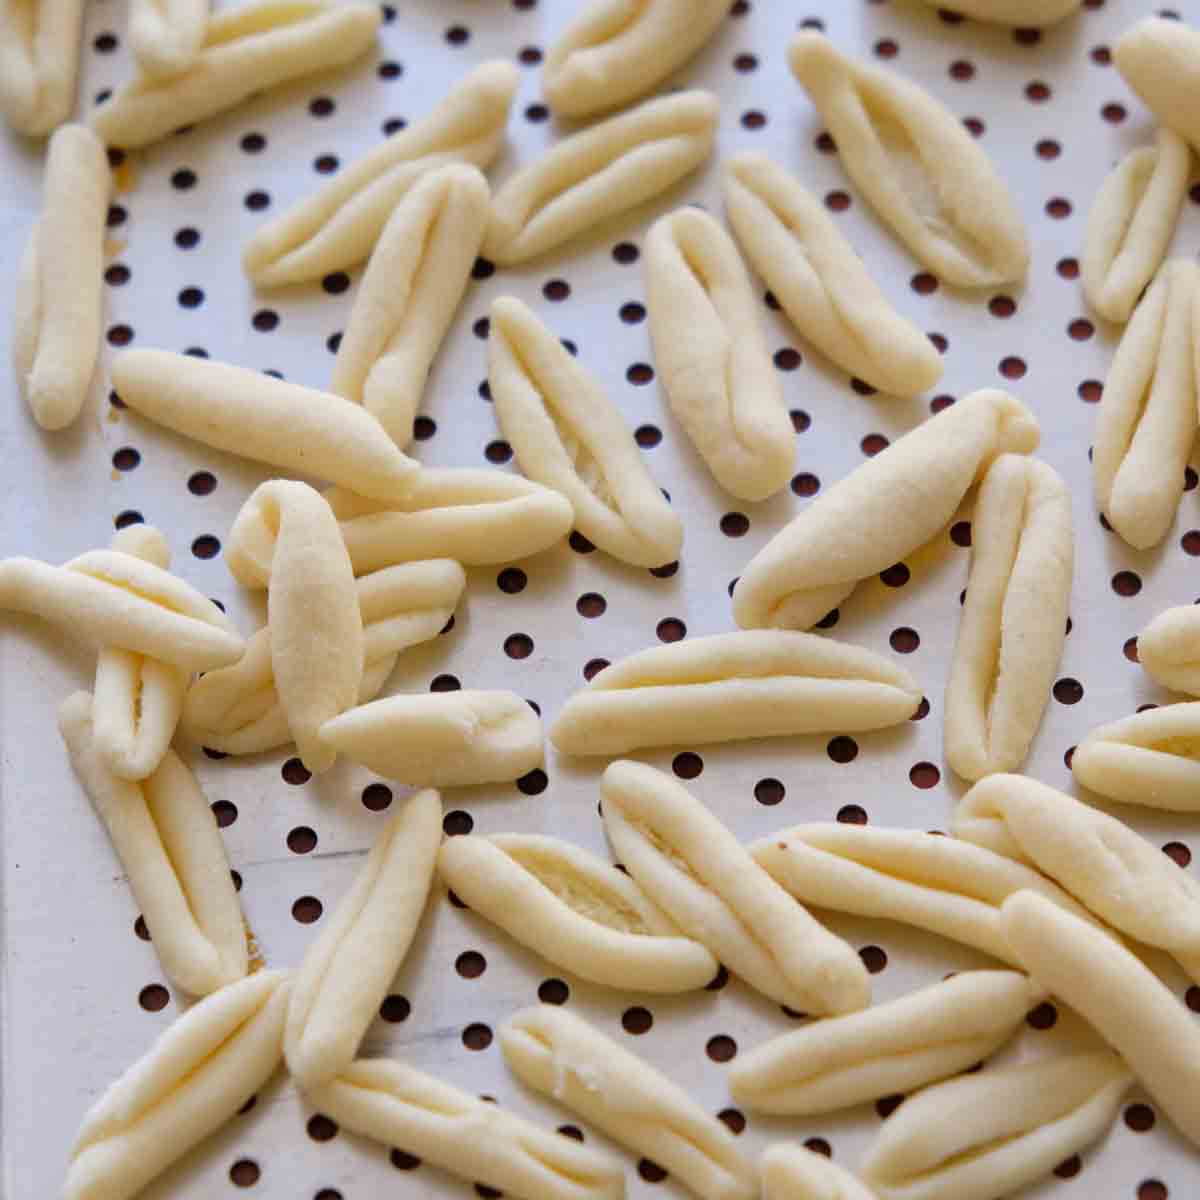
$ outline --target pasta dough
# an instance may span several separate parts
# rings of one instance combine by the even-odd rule
[[[1013,198],[986,155],[957,118],[929,93],[897,74],[846,58],[821,33],[802,31],[793,38],[788,56],[792,72],[805,88],[836,143],[843,167],[879,217],[923,264],[946,283],[961,287],[984,287],[1023,280],[1031,254],[1023,223]]]
[[[704,1200],[751,1200],[757,1193],[753,1170],[738,1148],[733,1134],[716,1118],[703,1111],[680,1087],[566,1009],[541,1004],[515,1013],[500,1030],[500,1045],[507,1065],[523,1083],[582,1116],[614,1140],[659,1164]]]
[[[190,67],[182,75],[138,77],[115,91],[112,97],[94,111],[89,124],[107,144],[134,150],[151,144],[187,125],[191,125],[238,106],[254,94],[313,73],[346,65],[363,54],[374,41],[382,13],[377,5],[359,2],[326,4],[319,0],[254,0],[243,5],[216,13],[208,22],[203,43]]]
[[[98,355],[101,335],[104,240],[111,178],[103,144],[84,126],[67,124],[55,132],[48,147],[42,212],[30,236],[20,268],[14,305],[13,360],[19,383],[37,423],[47,430],[58,430],[74,422],[88,394]]]
[[[691,639],[647,649],[609,666],[569,700],[550,730],[551,741],[564,753],[613,755],[644,747],[685,743],[689,745],[732,740],[830,731],[849,732],[884,727],[910,719],[922,700],[921,688],[906,671],[868,650],[815,635],[781,630],[758,630]]]
[[[869,1189],[846,1170],[833,1162],[825,1155],[801,1146],[776,1143],[767,1147],[760,1159],[760,1175],[764,1200],[876,1200]]]
[[[107,1090],[85,1117],[75,1143],[63,1191],[63,1200],[131,1200],[150,1182],[233,1117],[273,1075],[280,1059],[289,987],[285,972],[262,971],[220,990],[190,1009],[162,1034],[150,1051]]]
[[[970,572],[945,698],[945,755],[950,766],[963,778],[975,780],[993,772],[1016,769],[1023,763],[1038,728],[1057,671],[1066,634],[1074,555],[1071,497],[1060,476],[1045,463],[1006,453],[995,460],[980,485],[972,521],[972,547]]]
[[[551,963],[592,982],[622,990],[671,993],[701,989],[715,978],[720,966],[704,945],[683,936],[629,877],[581,849],[557,839],[538,835],[504,834],[489,837],[455,837],[444,841],[437,862],[445,884],[475,913],[488,919],[513,938]]]
[[[15,131],[31,136],[44,136],[69,118],[74,107],[82,30],[83,0],[0,0],[0,110]]]
[[[438,792],[427,789],[410,797],[382,830],[355,881],[306,954],[293,982],[284,1042],[288,1070],[305,1090],[330,1082],[352,1063],[362,1040],[405,957],[425,907],[442,836],[442,806]]]
[[[784,486],[793,471],[795,436],[758,316],[758,302],[734,243],[715,219],[695,208],[684,208],[657,220],[645,240],[645,272],[650,331],[656,365],[671,408],[719,484],[738,498],[760,501]]]
[[[488,358],[489,384],[498,422],[525,475],[565,496],[572,506],[576,528],[592,543],[631,565],[653,567],[676,560],[682,543],[683,525],[653,480],[618,409],[596,380],[522,302],[506,295],[495,300],[491,306]]]
[[[404,196],[385,225],[368,264],[338,350],[331,390],[365,406],[380,422],[398,446],[407,446],[429,371],[468,284],[489,214],[489,193],[486,180],[474,166],[455,163],[429,171]]]
[[[929,337],[892,307],[856,252],[818,201],[788,172],[760,152],[743,152],[730,159],[726,168],[724,195],[729,222],[743,251],[773,293],[796,329],[837,366],[881,391],[911,398],[934,386],[942,376],[942,359]]]
[[[547,52],[542,74],[543,91],[550,106],[559,116],[579,118],[626,105],[642,97],[694,55],[714,34],[730,10],[726,0],[593,0],[581,10]]]
[[[1014,1035],[1027,1014],[1043,997],[1025,975],[1016,971],[982,970],[954,974],[943,981],[860,1012],[816,1022],[772,1039],[737,1057],[728,1074],[731,1095],[737,1103],[758,1112],[782,1115],[818,1115],[891,1095],[909,1093],[929,1083],[954,1075],[989,1057]]]
[[[776,1002],[808,1014],[855,1012],[869,1004],[870,986],[865,968],[853,949],[818,923],[753,862],[731,833],[673,778],[646,765],[626,760],[610,764],[602,778],[602,819],[615,854],[653,903],[663,910],[684,934],[706,945],[727,969]]]
[[[1165,17],[1153,17],[1136,22],[1118,38],[1112,48],[1113,60],[1125,81],[1147,106],[1161,124],[1177,132],[1195,148],[1200,148],[1200,118],[1192,101],[1200,82],[1200,31]]]
[[[1200,695],[1200,607],[1190,604],[1169,608],[1152,620],[1138,636],[1137,642],[1139,662],[1148,675],[1163,687],[1193,695]]]
[[[147,79],[167,77],[182,74],[191,68],[204,45],[209,17],[208,0],[131,0],[129,12],[129,39],[132,51],[142,77]]]
[[[1018,28],[1033,28],[1047,26],[1058,22],[1080,10],[1082,0],[954,0],[953,11],[976,20],[1014,26]],[[940,5],[940,0],[926,0],[927,3]]]
[[[539,256],[603,220],[657,196],[702,163],[711,153],[718,113],[716,97],[705,91],[686,91],[658,98],[566,137],[506,181],[494,194],[491,222],[484,241],[484,255],[499,265],[509,266]]]
[[[1193,359],[1195,295],[1200,282],[1200,268],[1190,260],[1172,259],[1162,267],[1125,329],[1112,363],[1100,403],[1093,449],[1093,472],[1097,504],[1117,533],[1131,545],[1142,550],[1160,542],[1172,524],[1183,488],[1185,471],[1197,428],[1197,386]]]
[[[376,420],[360,406],[333,395],[289,383],[246,368],[160,350],[136,349],[119,352],[112,364],[112,383],[124,402],[145,417],[206,445],[301,474],[316,475],[381,502],[401,502],[414,485],[419,465],[394,445]]]
[[[1037,422],[1023,403],[1004,391],[988,389],[973,393],[922,424],[867,461],[803,509],[753,557],[741,575],[733,594],[733,615],[741,628],[781,627],[803,629],[812,626],[850,595],[860,580],[877,574],[923,545],[949,523],[968,489],[985,474],[994,459],[1002,453],[1031,453],[1040,439]]]

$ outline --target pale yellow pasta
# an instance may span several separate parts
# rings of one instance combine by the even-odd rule
[[[1141,666],[1151,678],[1164,687],[1200,697],[1200,606],[1188,604],[1167,609],[1156,617],[1142,630],[1137,639],[1138,657]]]
[[[799,1145],[776,1143],[767,1147],[760,1159],[760,1172],[763,1200],[876,1200],[869,1188],[844,1168],[835,1163],[826,1155]]]
[[[209,17],[209,0],[131,0],[129,12],[129,42],[137,65],[144,78],[173,76],[185,72],[192,66],[204,43]]]
[[[70,117],[75,101],[84,8],[83,0],[0,0],[0,111],[15,131],[31,136],[44,136]]]
[[[1139,21],[1123,32],[1112,46],[1113,60],[1125,81],[1142,100],[1161,123],[1181,135],[1195,148],[1200,148],[1200,120],[1192,100],[1200,83],[1200,31],[1165,17],[1151,17]]]

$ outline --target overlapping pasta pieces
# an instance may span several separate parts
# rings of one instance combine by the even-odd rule
[[[1065,638],[1074,562],[1074,543],[1070,493],[1060,476],[1044,462],[1006,453],[995,460],[980,485],[972,520],[972,547],[970,572],[945,698],[945,752],[948,763],[961,776],[970,780],[1021,766],[1037,731],[1057,671]]]
[[[777,1143],[767,1147],[760,1159],[760,1176],[764,1200],[876,1200],[868,1187],[825,1155],[798,1145]]]
[[[733,241],[710,215],[690,206],[663,217],[652,226],[645,244],[645,272],[650,330],[656,366],[672,410],[719,484],[735,496],[761,501],[785,485],[792,472],[795,436],[759,319],[758,301]]]
[[[380,693],[403,650],[437,637],[452,616],[467,582],[463,568],[451,560],[430,560],[394,566],[356,579],[355,585],[363,627],[363,671],[356,703],[366,704]],[[245,657],[231,667],[206,673],[189,687],[183,705],[182,728],[197,744],[228,754],[253,754],[285,745],[293,740],[274,680],[269,627],[264,627],[248,640]]]
[[[565,496],[572,506],[576,528],[595,545],[632,565],[654,567],[676,560],[683,540],[683,525],[651,477],[640,452],[617,407],[605,393],[595,376],[576,360],[525,304],[508,295],[496,299],[491,306],[488,358],[489,384],[498,422],[525,475]]]
[[[75,101],[83,16],[83,0],[0,0],[0,110],[14,130],[30,136],[44,136],[70,117]]]
[[[711,92],[686,91],[655,99],[567,137],[506,181],[493,196],[491,221],[484,243],[484,255],[497,264],[509,266],[536,257],[600,222],[660,194],[704,161],[711,152],[718,113],[717,102]]]
[[[338,350],[331,390],[365,406],[380,422],[399,447],[408,444],[429,371],[469,281],[490,210],[487,182],[477,168],[460,162],[429,170],[405,195],[388,220],[371,255]]]
[[[452,787],[514,780],[543,765],[543,745],[540,719],[527,702],[513,692],[462,690],[455,692],[392,696],[354,708],[325,723],[320,730],[320,741],[330,754],[343,753],[384,777],[399,780],[411,786]]]
[[[743,152],[729,160],[725,174],[725,202],[729,220],[740,246],[799,332],[837,366],[878,389],[909,398],[935,385],[942,376],[942,358],[928,337],[892,307],[856,252],[830,218],[821,202],[809,193],[795,177],[760,152]]]
[[[725,826],[671,777],[639,762],[621,761],[609,765],[602,778],[602,818],[613,851],[645,893],[684,933],[705,945],[728,969],[774,1001],[800,1011],[817,1014],[854,1012],[869,1004],[870,986],[865,968],[853,949],[818,923],[754,862]]]
[[[577,1113],[615,1141],[653,1160],[704,1200],[749,1200],[758,1193],[754,1172],[727,1128],[693,1101],[678,1085],[565,1009],[542,1004],[516,1012],[500,1029],[500,1044],[507,1066],[528,1086]]]
[[[204,44],[209,15],[209,0],[131,0],[129,12],[129,41],[141,75],[145,78],[163,78],[181,74],[191,68]]]
[[[280,380],[254,370],[162,350],[136,349],[119,352],[112,364],[112,382],[124,403],[145,417],[206,445],[301,474],[319,476],[383,503],[402,502],[414,485],[419,466],[392,442],[378,422],[360,406],[340,397]]]
[[[63,1193],[64,1200],[131,1200],[152,1180],[232,1118],[272,1076],[280,1060],[289,986],[286,972],[261,971],[214,994],[190,1009],[163,1033],[150,1051],[114,1083],[86,1115],[74,1146]]]
[[[1165,17],[1153,17],[1137,22],[1123,33],[1112,46],[1112,58],[1126,82],[1148,107],[1161,124],[1180,134],[1195,148],[1200,149],[1200,116],[1191,100],[1200,84],[1200,31]]]
[[[921,703],[922,689],[905,670],[869,650],[810,634],[780,630],[754,630],[685,640],[644,650],[604,669],[568,702],[551,728],[550,738],[563,753],[613,755],[648,746],[691,744],[830,731],[849,732],[886,727],[909,719]]]
[[[384,143],[338,173],[327,185],[259,228],[243,250],[243,270],[261,288],[308,281],[334,271],[347,269],[368,258],[393,211],[408,191],[426,172],[453,163],[471,163],[482,169],[488,167],[502,148],[511,101],[518,82],[517,67],[508,61],[490,60],[473,69],[425,116],[388,137]]]
[[[881,1200],[999,1200],[1051,1173],[1054,1167],[1104,1135],[1115,1119],[1133,1077],[1116,1055],[1104,1050],[1043,1059],[946,1081],[910,1097],[883,1125],[862,1166],[863,1177]]]
[[[889,1095],[902,1094],[956,1074],[989,1057],[1014,1035],[1027,1014],[1043,996],[1026,975],[1015,971],[983,970],[959,973],[923,989],[859,1012],[824,1020],[774,1038],[738,1056],[729,1073],[730,1093],[739,1104],[758,1112],[786,1115],[815,1115],[834,1111]]]
[[[590,0],[549,49],[542,72],[542,86],[549,105],[560,116],[580,118],[627,105],[650,92],[661,81],[690,59],[713,35],[730,10],[725,0]]]
[[[1081,6],[1082,0],[955,0],[954,12],[977,20],[1023,28],[1036,28],[1052,25],[1077,12]],[[939,4],[941,0],[925,0],[931,4]]]
[[[622,1169],[610,1156],[536,1125],[510,1111],[397,1061],[360,1059],[329,1084],[309,1091],[307,1099],[342,1127],[402,1151],[470,1182],[494,1188],[521,1200],[622,1200],[625,1190]]]
[[[183,126],[194,124],[240,105],[252,95],[309,74],[346,65],[364,53],[373,41],[382,16],[378,6],[360,1],[329,5],[321,0],[256,0],[216,14],[208,21],[203,43],[189,68],[179,75],[139,77],[120,88],[92,114],[90,125],[107,144],[133,150],[154,143]]]
[[[1127,325],[1113,359],[1100,404],[1093,450],[1093,473],[1097,505],[1119,535],[1130,545],[1143,550],[1160,542],[1172,524],[1184,485],[1184,474],[1197,429],[1197,387],[1194,357],[1197,289],[1200,285],[1200,269],[1193,260],[1171,259],[1161,268]]]
[[[980,145],[967,132],[960,120],[925,90],[897,74],[846,58],[822,34],[802,30],[792,41],[788,57],[794,75],[806,89],[836,144],[843,167],[878,215],[919,260],[946,283],[963,287],[981,287],[1022,280],[1031,253],[1021,216],[1009,192]]]
[[[1138,661],[1150,677],[1164,687],[1200,697],[1200,607],[1189,604],[1167,609],[1152,620],[1137,637]]]
[[[104,242],[111,176],[103,145],[85,126],[71,124],[58,129],[50,141],[47,155],[42,211],[28,241],[18,276],[12,342],[13,360],[19,383],[37,423],[49,431],[63,428],[75,420],[87,396],[95,370],[101,335]]]
[[[487,918],[513,938],[552,963],[590,981],[621,990],[672,993],[701,989],[715,978],[720,966],[708,949],[682,934],[628,876],[579,848],[554,838],[536,835],[505,834],[489,837],[458,837],[445,840],[438,858],[439,873],[449,888],[475,913]]]
[[[902,437],[819,496],[764,546],[743,570],[733,594],[734,617],[741,628],[779,627],[805,629],[818,622],[852,592],[860,580],[876,575],[926,543],[951,520],[968,489],[985,474],[994,459],[1002,453],[1031,453],[1040,439],[1037,422],[1023,403],[1004,391],[986,389],[972,393]]]
[[[381,832],[351,888],[308,951],[293,981],[284,1041],[288,1070],[305,1091],[328,1083],[352,1064],[368,1025],[375,1018],[391,983],[404,960],[424,910],[442,837],[442,805],[437,791],[426,790],[409,797]]]
[[[1154,147],[1141,147],[1128,154],[1109,175],[1095,197],[1088,219],[1081,263],[1081,280],[1084,294],[1092,308],[1108,321],[1126,323],[1140,296],[1160,266],[1169,246],[1188,184],[1192,156],[1186,142],[1169,128],[1159,127]]]

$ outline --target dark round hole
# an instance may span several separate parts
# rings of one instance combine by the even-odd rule
[[[714,1062],[723,1063],[730,1062],[737,1054],[737,1043],[731,1036],[721,1034],[711,1037],[706,1044],[706,1055]]]
[[[1192,853],[1188,846],[1178,841],[1172,841],[1165,844],[1162,848],[1163,852],[1181,868],[1185,869],[1190,865],[1192,858]]]
[[[461,690],[461,683],[455,676],[448,674],[440,674],[431,681],[429,691],[437,693]]]
[[[556,978],[549,978],[540,983],[537,993],[539,1000],[544,1003],[555,1005],[564,1005],[569,997],[569,987],[563,980]]]
[[[462,977],[468,979],[476,979],[484,973],[487,965],[485,957],[479,952],[471,950],[459,954],[455,963],[456,972]]]
[[[920,638],[916,631],[908,627],[901,627],[892,631],[889,640],[891,646],[897,653],[908,654],[918,650],[920,643]]]
[[[621,1019],[624,1030],[631,1035],[641,1035],[649,1031],[653,1024],[653,1017],[650,1011],[644,1007],[636,1006],[625,1010]]]
[[[497,465],[506,463],[512,459],[513,452],[509,442],[502,440],[494,440],[485,447],[485,458],[490,462]]]
[[[326,1142],[331,1140],[337,1135],[339,1128],[336,1122],[324,1114],[318,1113],[310,1117],[306,1127],[309,1137],[318,1142]]]
[[[619,310],[620,319],[626,324],[636,324],[642,322],[646,316],[646,308],[639,302],[627,302],[622,304]]]
[[[602,658],[592,658],[583,666],[583,675],[586,681],[590,682],[598,674],[610,665],[609,660]]]
[[[672,769],[676,776],[685,780],[691,780],[696,778],[703,772],[704,764],[700,755],[690,751],[685,751],[676,755],[672,762]]]
[[[522,794],[531,796],[540,794],[545,791],[548,785],[548,778],[545,772],[539,768],[534,769],[516,780],[516,786]]]
[[[307,854],[316,848],[318,841],[317,833],[308,826],[300,826],[292,829],[287,835],[286,844],[293,853],[300,854]]]
[[[1115,593],[1124,597],[1131,597],[1136,595],[1140,592],[1142,585],[1140,577],[1133,571],[1124,570],[1117,573],[1112,577],[1111,585]]]
[[[142,988],[139,994],[138,1001],[141,1008],[149,1012],[158,1012],[165,1008],[170,998],[168,990],[160,984],[151,984]]]
[[[119,530],[134,525],[144,523],[144,518],[142,514],[135,510],[124,510],[116,515],[114,519],[114,527]]]
[[[602,615],[606,611],[607,603],[603,596],[593,591],[580,596],[576,603],[577,613],[586,618],[596,618]]]
[[[229,1173],[230,1180],[238,1187],[250,1187],[257,1183],[261,1176],[261,1171],[257,1163],[249,1159],[240,1159],[231,1166]]]
[[[683,640],[686,636],[687,631],[685,623],[677,618],[665,618],[656,625],[656,634],[659,640],[665,643],[671,643]]]
[[[806,498],[816,495],[820,488],[820,480],[815,474],[804,472],[796,475],[792,478],[790,486],[795,495]]]
[[[252,318],[252,327],[259,332],[270,332],[277,328],[279,324],[278,314],[268,308],[256,311]]]
[[[1083,698],[1084,690],[1080,682],[1073,678],[1065,677],[1056,681],[1052,688],[1054,697],[1058,702],[1067,705],[1072,705],[1077,703]]]
[[[187,190],[195,186],[197,179],[195,172],[187,168],[182,168],[175,171],[171,176],[171,183],[172,187],[178,190]]]
[[[884,435],[876,433],[866,435],[861,441],[860,446],[863,454],[869,457],[873,457],[888,447],[889,441]]]
[[[544,297],[548,300],[554,302],[561,302],[570,297],[570,285],[564,280],[555,278],[546,282],[542,289]]]
[[[389,994],[382,1002],[380,1008],[380,1015],[383,1020],[389,1023],[399,1023],[405,1021],[411,1013],[411,1005],[407,998],[399,994]]]
[[[1025,362],[1018,356],[1007,356],[1001,360],[999,367],[1000,374],[1007,379],[1014,380],[1022,378],[1026,374],[1027,368]]]
[[[612,255],[615,261],[623,265],[629,265],[637,261],[641,253],[635,244],[628,242],[621,242],[613,247]]]
[[[383,784],[377,782],[368,785],[364,789],[361,796],[362,803],[368,810],[377,812],[386,810],[391,804],[393,796],[390,788]]]
[[[1050,1002],[1041,1002],[1026,1015],[1026,1023],[1032,1028],[1043,1031],[1051,1028],[1057,1023],[1057,1008]]]
[[[194,540],[191,547],[193,555],[198,558],[207,560],[215,557],[220,553],[221,545],[219,540],[213,535],[201,535]]]
[[[888,957],[886,953],[881,947],[874,945],[866,945],[859,950],[859,956],[869,973],[877,974],[883,971],[888,963]]]
[[[1129,1106],[1124,1110],[1123,1117],[1126,1126],[1135,1132],[1146,1132],[1153,1128],[1156,1122],[1156,1114],[1150,1106],[1142,1103],[1136,1103]]]
[[[481,1023],[471,1023],[463,1030],[462,1040],[465,1047],[473,1051],[482,1051],[489,1047],[493,1039],[492,1031],[488,1025]]]
[[[832,761],[841,764],[846,764],[857,758],[858,750],[857,742],[852,738],[844,735],[840,735],[830,740],[827,746],[827,754]]]
[[[119,471],[126,472],[133,470],[138,466],[141,460],[140,452],[132,447],[123,447],[114,452],[112,459],[113,466]]]
[[[462,810],[454,810],[443,817],[443,831],[448,836],[463,836],[468,835],[472,832],[474,825],[473,819],[470,814]]]
[[[626,377],[629,382],[639,386],[643,386],[651,382],[654,378],[654,371],[648,363],[638,362],[629,366],[626,373]]]
[[[530,636],[521,632],[508,635],[504,642],[504,650],[508,657],[519,660],[527,658],[531,655],[534,649],[534,642]]]
[[[745,514],[738,512],[729,512],[722,516],[719,523],[722,533],[729,537],[735,538],[744,536],[748,532],[750,525],[749,519]]]
[[[940,772],[936,765],[926,761],[915,764],[909,771],[910,782],[916,787],[923,790],[927,790],[937,785],[940,780]]]
[[[292,906],[292,916],[298,922],[304,924],[311,924],[319,920],[323,912],[323,906],[320,900],[312,896],[304,896],[297,899]]]
[[[407,1171],[414,1170],[421,1166],[421,1159],[398,1148],[393,1148],[389,1155],[389,1160],[396,1169]]]
[[[233,803],[227,800],[218,800],[210,806],[219,828],[227,828],[237,821],[238,809]]]
[[[892,565],[881,572],[879,578],[887,587],[896,588],[904,586],[909,582],[911,574],[907,565],[901,562]]]
[[[789,412],[795,433],[802,433],[808,430],[811,425],[811,418],[808,413],[802,410],[794,409]]]
[[[506,594],[518,594],[524,590],[528,582],[526,573],[522,569],[515,567],[506,567],[498,574],[496,582],[499,589]]]
[[[188,479],[187,486],[190,493],[199,496],[206,496],[210,494],[216,489],[217,483],[216,477],[209,471],[199,471],[192,474]]]
[[[635,440],[640,447],[647,449],[657,446],[662,440],[662,434],[660,429],[653,425],[641,425],[635,432]]]

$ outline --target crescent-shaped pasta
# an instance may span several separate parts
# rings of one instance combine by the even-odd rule
[[[107,144],[134,150],[149,145],[188,125],[193,125],[237,106],[255,94],[313,73],[347,65],[364,53],[373,42],[382,15],[378,5],[359,2],[327,4],[319,0],[256,0],[218,13],[208,21],[202,46],[189,68],[180,75],[139,77],[121,87],[92,113],[90,125]]]
[[[1139,21],[1126,30],[1112,46],[1113,61],[1126,82],[1147,106],[1161,124],[1177,132],[1195,148],[1200,148],[1200,120],[1192,101],[1200,82],[1200,32],[1176,20],[1154,17]]]
[[[128,407],[180,434],[226,452],[357,489],[359,494],[385,503],[402,501],[413,486],[419,465],[397,448],[377,421],[364,408],[340,397],[280,380],[254,370],[162,350],[136,349],[119,352],[112,364],[112,384]]]
[[[1112,362],[1100,402],[1093,449],[1093,472],[1096,502],[1117,533],[1132,546],[1143,550],[1160,542],[1172,524],[1184,485],[1184,476],[1197,428],[1197,386],[1194,360],[1196,295],[1200,282],[1200,268],[1191,260],[1171,259],[1160,270],[1125,328]]]
[[[645,274],[650,332],[656,366],[671,408],[719,484],[738,498],[760,501],[784,486],[793,471],[795,436],[758,316],[758,302],[733,240],[708,213],[690,206],[662,217],[652,227],[645,242]]]
[[[224,1124],[270,1079],[280,1061],[289,987],[286,972],[260,971],[211,995],[190,1009],[163,1033],[149,1052],[112,1085],[85,1117],[74,1146],[63,1191],[63,1200],[131,1200],[150,1182]]]
[[[717,101],[709,91],[686,91],[655,99],[562,139],[506,181],[493,195],[491,220],[482,249],[486,257],[500,265],[513,265],[545,253],[601,221],[655,197],[701,164],[711,153],[718,113]]]
[[[726,0],[593,0],[580,11],[547,52],[542,72],[542,87],[548,103],[558,116],[579,118],[625,106],[641,98],[698,52],[716,31],[730,10]]]
[[[945,695],[945,753],[948,764],[962,777],[973,781],[993,772],[1016,769],[1023,763],[1040,724],[1060,660],[1065,638],[1074,562],[1074,543],[1070,493],[1060,476],[1046,463],[1007,453],[994,460],[979,488],[973,515],[970,572]]]
[[[321,189],[261,226],[245,246],[242,260],[245,273],[258,287],[275,287],[314,279],[331,272],[348,269],[367,259],[394,209],[415,182],[431,170],[453,163],[471,163],[483,169],[489,166],[502,148],[511,102],[520,76],[514,63],[492,59],[469,71],[427,115],[402,129],[351,165],[345,166]]]
[[[503,295],[491,306],[488,358],[489,383],[499,428],[512,446],[524,474],[565,496],[573,508],[575,527],[596,546],[635,566],[655,567],[677,559],[684,535],[681,521],[654,482],[620,412],[593,375],[564,348],[558,338],[520,300]]]
[[[209,0],[131,0],[129,12],[129,40],[133,55],[143,78],[163,78],[181,74],[190,69],[204,44],[209,18]]]
[[[1135,955],[1106,934],[1032,892],[1020,891],[1005,902],[1001,915],[1003,931],[1020,963],[1038,983],[1079,1013],[1116,1050],[1180,1132],[1194,1144],[1200,1144],[1200,1111],[1195,1102],[1200,1086],[1200,1028],[1184,1006]]]
[[[881,1200],[1000,1200],[1047,1175],[1060,1163],[1104,1135],[1116,1117],[1133,1078],[1119,1058],[1105,1050],[1052,1057],[946,1081],[912,1096],[884,1123],[862,1165],[863,1178]]]
[[[285,1056],[289,1072],[305,1091],[329,1082],[352,1064],[361,1042],[404,959],[424,910],[442,837],[442,805],[437,791],[426,790],[409,797],[380,833],[353,885],[310,947],[294,977],[284,1039]]]
[[[493,922],[514,939],[552,963],[586,980],[613,988],[658,993],[674,993],[701,989],[714,979],[720,966],[706,947],[682,935],[625,874],[579,848],[557,839],[538,835],[505,834],[489,837],[454,837],[443,842],[437,865],[443,881],[471,910]]]
[[[758,1161],[763,1200],[876,1200],[872,1192],[850,1172],[830,1160],[828,1156],[799,1145],[776,1143],[766,1148]]]
[[[951,520],[968,489],[985,474],[994,459],[1002,453],[1031,453],[1040,439],[1037,421],[1024,404],[1004,391],[986,389],[972,393],[903,436],[819,496],[758,551],[742,573],[733,594],[734,617],[741,628],[779,627],[805,629],[818,622],[852,592],[860,580],[876,575],[929,541]]]
[[[1200,697],[1200,607],[1189,604],[1167,609],[1152,620],[1138,636],[1137,642],[1139,662],[1148,675],[1163,687]]]
[[[30,136],[44,136],[70,117],[75,101],[83,18],[83,0],[0,0],[0,111],[15,131]]]
[[[606,1154],[534,1124],[512,1112],[397,1061],[359,1059],[333,1081],[308,1093],[308,1100],[344,1128],[410,1154],[467,1181],[484,1184],[521,1200],[622,1200],[625,1190],[622,1168]]]
[[[408,444],[429,371],[468,284],[489,214],[489,193],[486,180],[477,168],[460,162],[435,169],[422,176],[404,196],[388,220],[372,252],[338,350],[331,387],[334,392],[365,406],[381,423],[399,447]]]
[[[28,241],[18,277],[12,347],[18,381],[37,423],[48,431],[64,428],[75,420],[88,394],[99,351],[101,333],[104,242],[111,176],[104,147],[90,130],[80,125],[66,125],[57,130],[50,140],[47,154],[42,211]]]
[[[729,221],[742,250],[773,293],[796,329],[837,366],[881,391],[904,397],[913,397],[937,384],[943,373],[941,357],[928,336],[891,306],[861,259],[820,203],[794,176],[760,152],[742,152],[729,160],[725,173],[724,198]]]
[[[683,1089],[566,1009],[542,1004],[518,1011],[500,1028],[499,1040],[506,1064],[523,1083],[577,1113],[617,1142],[651,1159],[705,1200],[751,1200],[758,1192],[753,1170],[737,1146],[735,1138],[719,1120],[705,1112]]]
[[[922,689],[905,670],[869,650],[816,635],[782,630],[754,630],[685,640],[643,650],[604,669],[569,699],[549,733],[559,751],[579,755],[612,755],[650,746],[703,743],[829,731],[848,732],[880,728],[909,720],[922,700]]]
[[[1019,28],[1037,28],[1052,25],[1077,12],[1083,0],[954,0],[954,12],[976,20],[1012,26]],[[941,0],[924,0],[928,4],[941,6]]]
[[[983,287],[1023,280],[1031,254],[1022,219],[1011,195],[989,159],[958,118],[918,85],[892,72],[844,57],[823,34],[804,30],[793,38],[788,53],[792,72],[807,91],[836,144],[843,167],[877,214],[918,260],[949,285],[964,287]]]
[[[615,854],[644,892],[684,934],[702,943],[733,973],[774,1001],[799,1011],[818,1014],[853,1012],[869,1004],[870,986],[864,965],[851,947],[822,926],[755,863],[726,827],[671,777],[644,764],[625,760],[610,764],[602,778],[602,820]]]
[[[515,780],[543,764],[541,720],[525,700],[513,692],[462,690],[451,692],[392,696],[353,708],[321,727],[320,740],[330,753],[342,753],[380,775],[414,786],[454,787]]]
[[[1016,971],[982,970],[959,973],[918,991],[856,1013],[830,1018],[773,1038],[736,1058],[728,1074],[731,1095],[736,1102],[754,1111],[782,1115],[814,1115],[832,1112],[890,1095],[903,1094],[961,1072],[989,1057],[1013,1036],[1027,1014],[1043,997],[1025,974]]]

